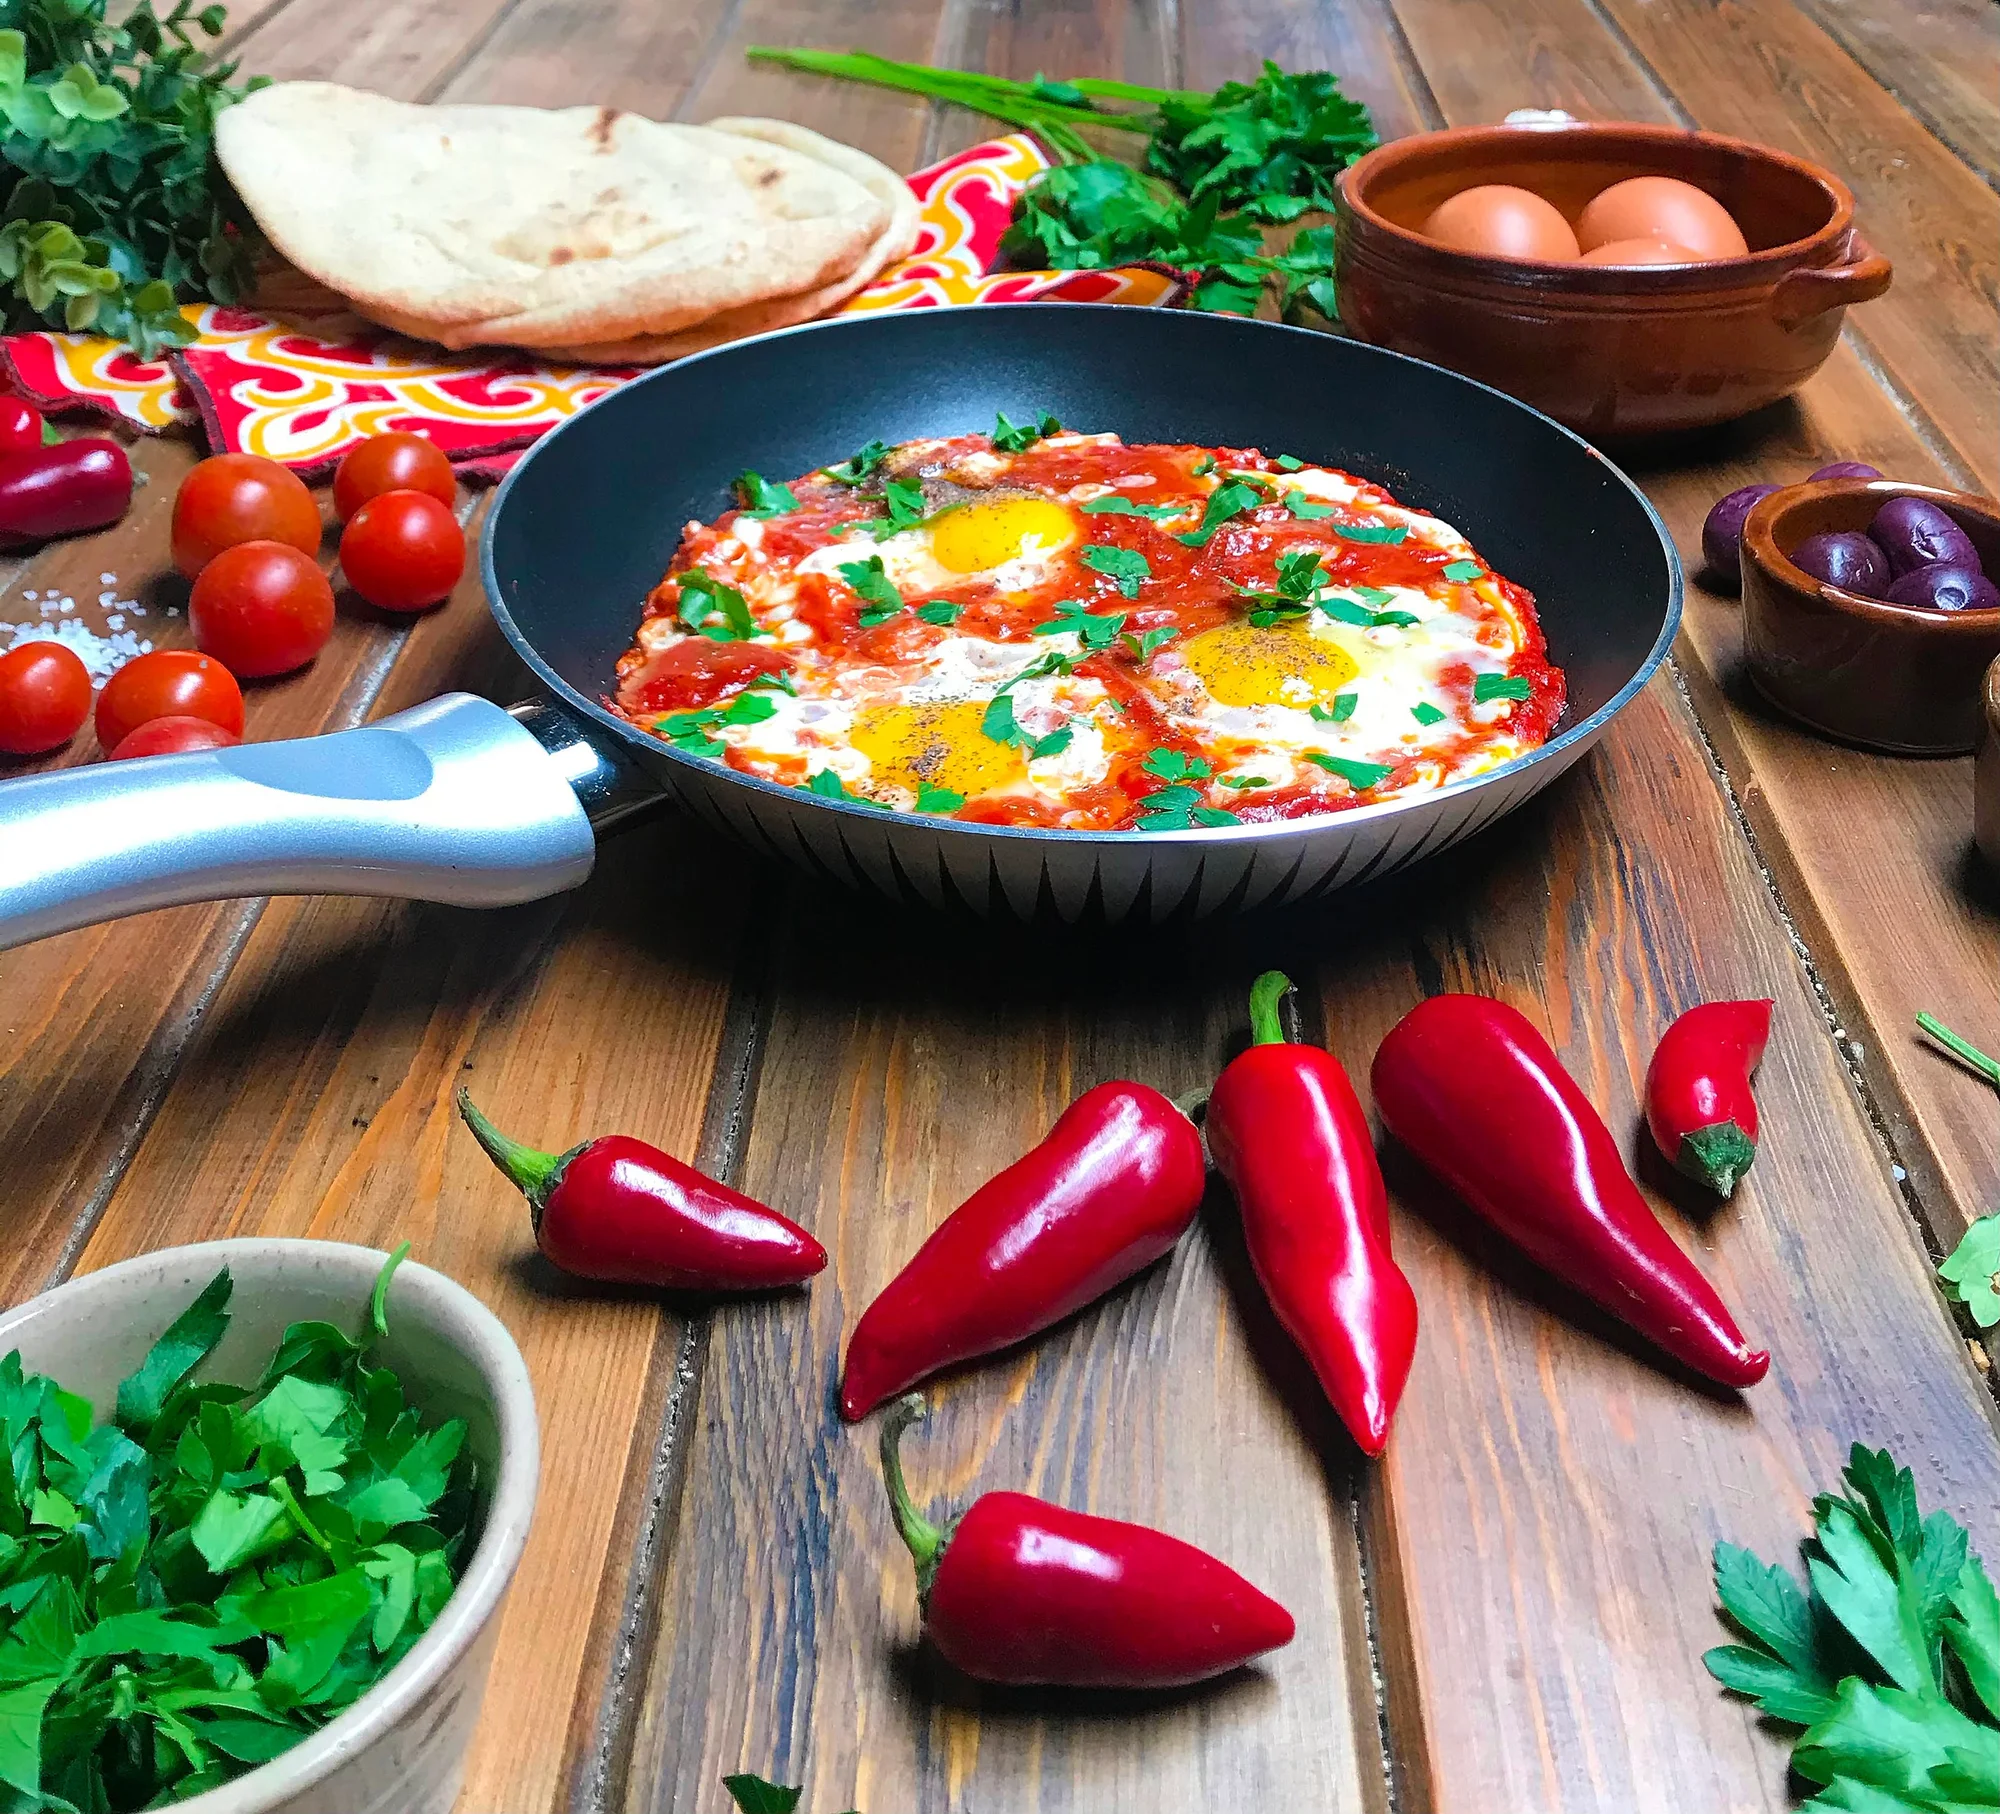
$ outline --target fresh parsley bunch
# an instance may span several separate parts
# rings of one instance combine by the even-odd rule
[[[106,0],[0,0],[0,281],[10,330],[51,327],[120,337],[147,359],[194,337],[178,310],[183,299],[237,302],[252,286],[255,234],[215,166],[214,119],[243,92],[229,86],[235,64],[216,64],[201,43],[224,30],[224,7],[178,0],[163,14],[143,0],[116,27],[106,20]]]
[[[1912,1476],[1886,1454],[1855,1444],[1843,1479],[1848,1491],[1815,1498],[1815,1536],[1805,1545],[1809,1583],[1803,1592],[1789,1572],[1727,1542],[1715,1546],[1715,1576],[1723,1610],[1748,1641],[1712,1649],[1703,1659],[1713,1676],[1780,1724],[1803,1729],[1790,1761],[1796,1774],[1819,1787],[1806,1814],[1979,1814],[2000,1807],[2000,1600],[1964,1529],[1942,1510],[1920,1518]]]
[[[374,1339],[386,1331],[385,1290],[405,1247],[383,1269],[359,1339],[326,1322],[290,1326],[254,1388],[191,1381],[227,1329],[232,1277],[223,1269],[118,1388],[111,1420],[95,1426],[92,1407],[47,1378],[25,1374],[17,1352],[0,1361],[0,1427],[10,1465],[0,1466],[0,1806],[10,1814],[115,1814],[167,1805],[217,1787],[291,1748],[355,1701],[409,1650],[451,1596],[468,1536],[473,1480],[460,1421],[426,1429],[394,1373],[370,1359]]]

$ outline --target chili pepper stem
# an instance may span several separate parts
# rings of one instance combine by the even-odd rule
[[[926,1416],[928,1407],[920,1394],[910,1392],[892,1403],[886,1414],[879,1444],[885,1484],[899,1531],[915,1562],[919,1598],[926,1603],[950,1532],[926,1520],[914,1507],[908,1491],[900,1459],[900,1441],[906,1429]]]
[[[528,1198],[538,1233],[546,1203],[559,1182],[563,1170],[579,1148],[557,1156],[516,1141],[499,1131],[474,1105],[467,1090],[461,1088],[456,1097],[457,1110],[489,1157]]]
[[[1297,1043],[1296,1007],[1292,1002],[1295,987],[1284,973],[1273,970],[1263,973],[1253,982],[1250,993],[1250,1018],[1253,1044],[1271,1044]]]
[[[1919,1029],[1965,1067],[2000,1088],[2000,1061],[1988,1055],[1926,1013],[1919,1013],[1916,1018]]]
[[[1721,1197],[1728,1198],[1755,1158],[1755,1143],[1733,1119],[1694,1130],[1682,1138],[1676,1168],[1712,1189]]]

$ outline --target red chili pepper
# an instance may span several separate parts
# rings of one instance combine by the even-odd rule
[[[864,1312],[848,1345],[841,1392],[842,1414],[854,1421],[938,1369],[1013,1346],[1093,1301],[1167,1252],[1191,1223],[1204,1193],[1205,1171],[1200,1135],[1167,1097],[1141,1083],[1109,1082],[1088,1091],[1066,1110],[1040,1145],[977,1190],[939,1226]]]
[[[103,527],[120,519],[129,506],[133,486],[132,471],[123,448],[107,438],[85,437],[0,456],[0,541],[16,545]]]
[[[1715,1291],[1662,1227],[1633,1182],[1606,1125],[1538,1031],[1515,1009],[1486,997],[1441,994],[1415,1008],[1385,1037],[1372,1066],[1373,1093],[1389,1130],[1501,1233],[1534,1260],[1693,1369],[1728,1386],[1752,1385],[1768,1371],[1769,1354],[1751,1349]]]
[[[922,1399],[912,1394],[894,1405],[882,1429],[882,1463],[894,1517],[914,1559],[928,1634],[941,1655],[967,1675],[993,1683],[1164,1689],[1207,1679],[1291,1642],[1296,1626],[1288,1611],[1214,1557],[1194,1546],[1145,1526],[1074,1512],[1022,1493],[984,1493],[956,1520],[941,1529],[916,1513],[899,1464],[900,1435],[925,1412]]]
[[[1647,1121],[1661,1153],[1681,1172],[1728,1198],[1755,1158],[1759,1116],[1750,1081],[1768,1043],[1773,1003],[1767,999],[1701,1004],[1681,1015],[1661,1038],[1648,1070],[1645,1093]]]
[[[40,448],[44,443],[44,417],[34,405],[15,395],[0,396],[0,455]]]
[[[1211,1153],[1237,1197],[1250,1258],[1279,1321],[1307,1355],[1324,1391],[1365,1454],[1380,1455],[1412,1364],[1418,1323],[1415,1295],[1391,1252],[1387,1196],[1367,1120],[1341,1062],[1326,1050],[1284,1040],[1277,1007],[1292,985],[1280,972],[1259,976],[1251,991],[1252,1044],[1227,1067],[1211,1093],[1205,1125]]]
[[[539,1248],[550,1261],[567,1272],[594,1280],[698,1291],[769,1289],[801,1283],[825,1267],[827,1253],[813,1237],[784,1217],[641,1140],[619,1135],[598,1137],[557,1156],[528,1147],[501,1134],[460,1090],[457,1108],[486,1152],[529,1199]]]

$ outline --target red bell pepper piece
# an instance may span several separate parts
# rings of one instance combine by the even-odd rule
[[[0,455],[0,545],[16,546],[103,527],[122,518],[130,504],[134,481],[126,452],[117,442],[101,437],[86,437]]]
[[[1518,1010],[1486,997],[1449,994],[1432,998],[1411,1011],[1384,1039],[1371,1069],[1374,1094],[1388,1129],[1474,1209],[1528,1256],[1697,1372],[1728,1386],[1745,1387],[1765,1376],[1770,1356],[1748,1344],[1715,1291],[1658,1222],[1630,1177],[1608,1128],[1539,1032]]]
[[[1678,1170],[1727,1198],[1755,1158],[1759,1116],[1750,1080],[1767,1046],[1774,1003],[1766,999],[1700,1004],[1680,1016],[1661,1038],[1648,1070],[1645,1093],[1647,1122],[1660,1151]]]
[[[555,1156],[524,1145],[500,1133],[460,1090],[457,1108],[488,1155],[529,1198],[539,1248],[552,1263],[569,1273],[594,1280],[695,1291],[764,1290],[801,1283],[826,1267],[827,1255],[821,1244],[791,1221],[646,1142],[622,1135],[602,1136]]]
[[[1340,1060],[1320,1048],[1284,1041],[1277,1006],[1292,984],[1272,971],[1258,978],[1251,991],[1252,1044],[1225,1069],[1210,1097],[1205,1125],[1211,1154],[1237,1196],[1250,1258],[1278,1320],[1305,1353],[1330,1401],[1366,1455],[1381,1454],[1412,1364],[1418,1323],[1416,1297],[1391,1252],[1387,1196],[1366,1117]]]
[[[899,1460],[900,1435],[925,1412],[922,1399],[912,1394],[894,1405],[881,1432],[882,1465],[896,1523],[915,1560],[927,1631],[938,1652],[968,1676],[997,1683],[1152,1689],[1181,1686],[1222,1673],[1292,1641],[1296,1626],[1289,1612],[1213,1556],[1181,1540],[1143,1526],[1068,1510],[1032,1496],[1010,1492],[986,1493],[943,1529],[923,1518],[911,1504]]]
[[[1169,1251],[1191,1223],[1204,1193],[1205,1171],[1200,1135],[1166,1096],[1140,1083],[1110,1081],[1086,1092],[1065,1111],[1040,1145],[977,1190],[939,1226],[864,1312],[848,1345],[840,1396],[844,1417],[854,1421],[938,1369],[1013,1346],[1088,1304]]]

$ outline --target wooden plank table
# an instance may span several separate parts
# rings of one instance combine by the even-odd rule
[[[1913,1041],[1919,1007],[2000,1048],[2000,887],[1968,858],[1969,762],[1879,759],[1812,740],[1758,709],[1743,690],[1733,603],[1695,589],[1675,660],[1578,773],[1498,830],[1408,878],[1312,912],[1213,927],[1059,938],[891,912],[768,869],[682,820],[623,837],[576,896],[498,914],[333,899],[191,907],[75,934],[0,957],[0,1139],[7,1299],[154,1245],[253,1231],[416,1244],[505,1315],[534,1369],[547,1446],[543,1509],[513,1598],[462,1804],[468,1814],[706,1814],[734,1769],[807,1784],[806,1814],[1285,1808],[1493,1814],[1731,1814],[1788,1807],[1781,1745],[1705,1677],[1715,1538],[1788,1554],[1855,1439],[1890,1447],[2000,1560],[2000,1446],[1993,1395],[1931,1285],[1930,1261],[2000,1197],[2000,1114],[1990,1094]],[[1640,1155],[1654,1202],[1777,1359],[1772,1382],[1739,1398],[1691,1390],[1574,1298],[1510,1265],[1406,1167],[1392,1168],[1400,1245],[1426,1324],[1397,1437],[1382,1464],[1361,1465],[1259,1300],[1223,1194],[1172,1259],[1028,1351],[949,1380],[909,1456],[918,1493],[955,1504],[998,1484],[1172,1527],[1283,1591],[1301,1634],[1263,1670],[1164,1702],[981,1693],[914,1648],[916,1600],[870,1453],[831,1413],[839,1350],[858,1312],[924,1233],[1091,1082],[1131,1074],[1178,1092],[1208,1080],[1240,1031],[1246,980],[1274,962],[1307,980],[1315,1029],[1356,1069],[1414,1000],[1446,986],[1496,991],[1533,1014],[1638,1152],[1636,1089],[1658,1032],[1694,1000],[1757,993],[1779,1004],[1760,1086],[1768,1145],[1735,1201],[1716,1210]],[[1744,132],[1833,165],[1900,274],[1798,400],[1635,463],[1688,554],[1719,491],[1843,457],[1990,491],[2000,480],[1996,42],[1979,0],[1319,0],[1033,0],[685,0],[381,0],[365,23],[316,0],[245,0],[233,42],[250,70],[343,80],[415,99],[611,104],[683,119],[756,111],[802,120],[908,169],[987,130],[968,114],[746,64],[746,45],[809,43],[988,68],[1211,86],[1259,61],[1337,69],[1390,136],[1538,105]],[[809,1295],[716,1310],[566,1290],[532,1255],[519,1205],[452,1121],[461,1081],[502,1124],[555,1146],[609,1127],[642,1132],[799,1216],[834,1255]],[[444,611],[404,629],[350,615],[308,675],[252,693],[253,737],[348,726],[456,685],[507,698],[523,686],[468,582]],[[32,590],[95,596],[99,572],[149,579],[186,446],[140,448],[151,483],[123,526],[0,570],[0,617]]]

